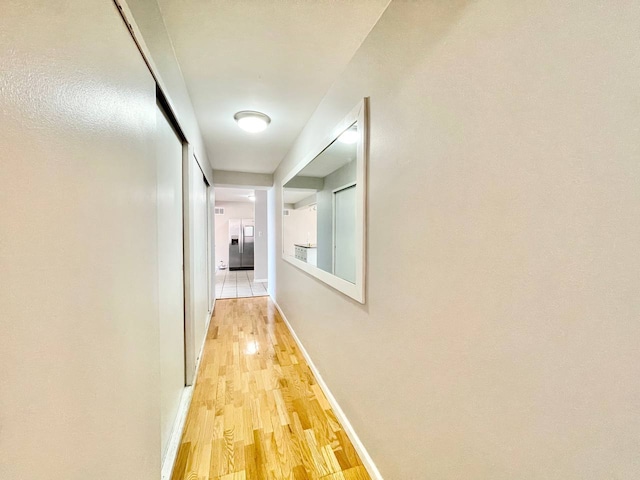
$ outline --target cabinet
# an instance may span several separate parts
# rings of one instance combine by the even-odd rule
[[[317,263],[317,247],[313,246],[308,246],[295,244],[295,258],[315,266]]]

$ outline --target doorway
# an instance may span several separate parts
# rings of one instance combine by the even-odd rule
[[[215,226],[216,278],[215,293],[216,298],[235,298],[267,295],[267,274],[266,269],[267,243],[267,222],[266,191],[246,188],[215,187]]]

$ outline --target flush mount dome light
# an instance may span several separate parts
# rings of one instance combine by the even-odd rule
[[[357,126],[353,125],[352,127],[345,131],[338,137],[338,141],[345,144],[352,144],[358,142],[358,135]]]
[[[270,123],[271,119],[266,115],[262,113],[254,111],[240,111],[235,114],[234,117],[240,128],[251,133],[257,133],[265,130]]]

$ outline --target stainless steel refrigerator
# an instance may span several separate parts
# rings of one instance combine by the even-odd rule
[[[254,270],[254,219],[229,219],[229,270]]]

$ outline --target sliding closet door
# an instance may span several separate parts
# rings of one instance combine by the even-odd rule
[[[193,273],[194,327],[196,352],[197,356],[204,340],[209,309],[208,304],[208,227],[207,184],[197,163],[192,170],[193,174],[192,184],[193,188],[193,252],[194,256]]]
[[[185,240],[187,265],[185,277],[186,281],[186,297],[188,301],[186,308],[186,381],[188,386],[193,383],[197,361],[205,338],[209,315],[208,296],[208,224],[208,185],[195,157],[190,154],[185,163],[185,175],[188,180],[185,185],[185,211],[187,218],[185,226]]]
[[[182,162],[182,144],[161,107],[157,106],[157,191],[158,201],[157,220],[158,224],[159,308],[160,362],[161,392],[161,439],[162,453],[164,457],[185,384],[184,355],[184,312],[183,267]]]
[[[207,245],[209,261],[208,262],[208,281],[209,285],[208,296],[208,310],[212,313],[215,300],[215,268],[216,263],[215,254],[215,214],[214,216],[215,199],[214,188],[208,185],[207,189],[208,195],[208,211],[207,215],[208,221],[208,236]]]

